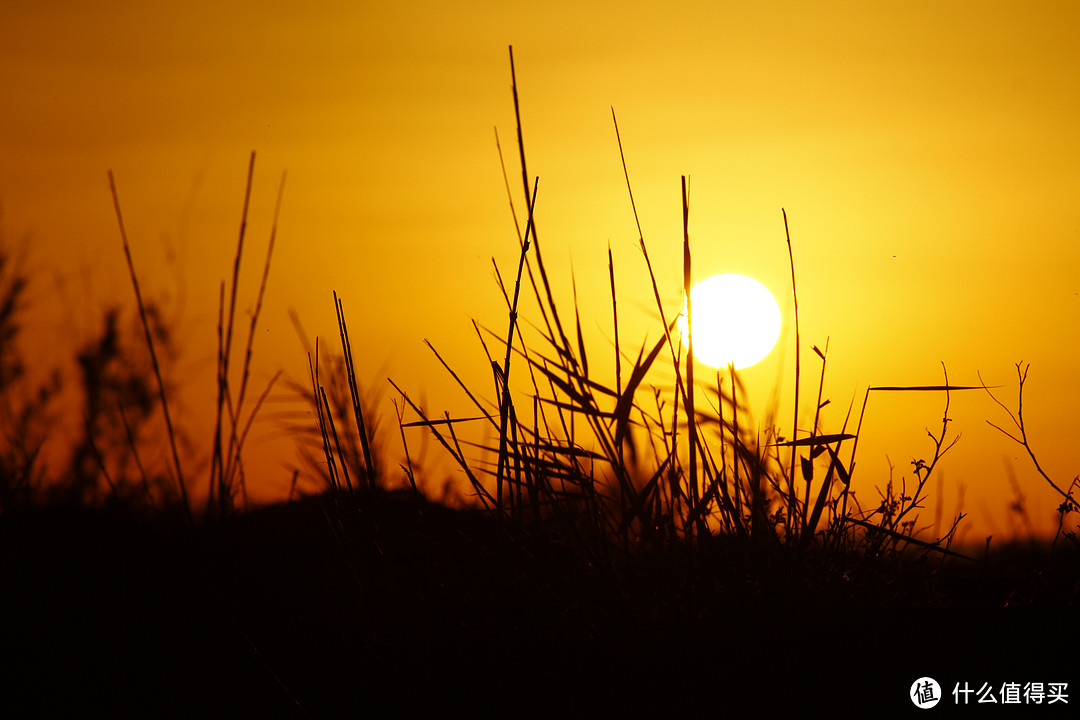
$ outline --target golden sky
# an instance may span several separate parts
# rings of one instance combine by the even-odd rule
[[[499,328],[506,322],[490,264],[493,255],[507,276],[516,258],[516,242],[495,145],[497,126],[516,191],[519,186],[507,46],[514,45],[530,174],[541,176],[536,222],[557,293],[569,303],[572,266],[590,344],[605,353],[610,332],[606,253],[610,244],[619,274],[624,338],[635,347],[657,329],[610,116],[616,110],[641,219],[662,289],[677,311],[681,280],[679,176],[690,175],[695,276],[741,271],[767,284],[790,314],[790,280],[781,209],[789,214],[796,265],[806,374],[820,371],[809,345],[829,343],[827,422],[837,429],[848,403],[872,384],[939,384],[944,361],[952,382],[1002,384],[1001,397],[1014,402],[1017,361],[1032,363],[1025,404],[1031,439],[1045,469],[1064,486],[1080,471],[1076,326],[1080,311],[1080,143],[1080,7],[1071,2],[472,2],[330,2],[40,3],[15,0],[0,8],[0,197],[8,242],[29,236],[40,350],[92,334],[97,314],[112,298],[131,298],[105,173],[114,170],[136,263],[147,287],[182,304],[185,359],[177,374],[211,391],[218,284],[231,270],[249,151],[258,151],[243,296],[251,309],[281,171],[289,171],[268,295],[255,351],[262,383],[279,367],[302,381],[307,361],[287,313],[295,308],[310,335],[336,338],[331,289],[343,297],[366,381],[381,388],[387,375],[436,411],[470,412],[421,341],[427,338],[485,393],[491,376],[470,324],[472,318]],[[1049,528],[1057,505],[1020,449],[985,423],[1009,420],[983,392],[954,395],[949,414],[962,438],[943,463],[947,516],[962,484],[973,537],[1011,535],[1009,468],[1020,481],[1034,522]],[[858,457],[865,499],[889,476],[910,475],[910,460],[931,453],[926,430],[940,425],[943,398],[926,394],[872,397]],[[784,346],[745,375],[764,402],[779,375],[789,404],[793,343],[788,332]],[[252,441],[261,458],[277,451],[273,424]],[[275,466],[269,486],[281,488],[289,475]],[[63,308],[51,301],[64,279]]]

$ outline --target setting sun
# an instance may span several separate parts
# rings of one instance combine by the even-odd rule
[[[731,365],[738,369],[749,367],[764,359],[776,344],[781,328],[781,314],[775,298],[765,286],[752,278],[739,274],[729,273],[711,276],[697,283],[691,291],[691,312],[693,316],[694,340],[694,355],[700,362],[715,368],[724,368]],[[678,323],[684,346],[688,346],[688,335],[685,302]]]

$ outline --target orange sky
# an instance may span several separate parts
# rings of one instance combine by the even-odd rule
[[[499,2],[305,3],[13,3],[0,8],[0,200],[8,242],[30,236],[38,349],[90,336],[107,301],[131,298],[105,174],[114,170],[137,266],[158,297],[182,298],[186,356],[176,374],[211,391],[218,282],[230,272],[249,151],[258,152],[243,295],[251,308],[281,171],[289,172],[274,264],[256,352],[259,382],[281,367],[299,381],[306,377],[306,358],[286,313],[294,307],[311,335],[334,338],[333,288],[344,298],[365,379],[380,387],[388,375],[435,411],[470,412],[421,341],[427,337],[485,394],[491,377],[470,325],[472,317],[500,329],[504,323],[490,258],[508,274],[517,252],[493,135],[497,126],[509,161],[515,156],[507,45],[514,44],[531,173],[542,177],[536,218],[557,291],[569,303],[572,262],[590,343],[603,352],[609,320],[606,255],[610,243],[619,275],[624,336],[636,345],[656,328],[609,112],[616,108],[644,231],[663,290],[677,310],[681,281],[679,176],[690,175],[696,276],[741,271],[767,284],[791,312],[781,207],[788,211],[797,267],[805,367],[819,371],[808,346],[829,341],[828,422],[837,426],[848,403],[870,384],[939,384],[944,361],[955,384],[997,383],[1014,400],[1016,361],[1032,363],[1025,404],[1031,437],[1045,469],[1065,486],[1080,470],[1073,440],[1080,429],[1075,329],[1080,309],[1080,144],[1080,9],[1072,2],[998,3],[777,3]],[[1057,505],[1020,449],[985,424],[1009,420],[982,392],[954,396],[950,415],[963,438],[943,462],[947,516],[963,483],[971,538],[1012,535],[1007,466],[1020,478],[1034,522],[1049,528]],[[898,476],[931,451],[924,431],[940,424],[940,396],[872,397],[859,453],[864,498],[888,478],[888,454]],[[793,343],[745,375],[763,403],[779,374],[789,403]],[[284,453],[272,422],[264,424],[251,445],[260,458]],[[289,473],[272,464],[267,493],[285,487]],[[55,275],[66,280],[65,311],[53,304]]]

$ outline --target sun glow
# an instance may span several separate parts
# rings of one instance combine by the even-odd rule
[[[694,285],[690,295],[695,359],[714,368],[722,368],[732,365],[737,369],[749,367],[764,359],[776,344],[781,328],[781,316],[778,304],[769,290],[759,282],[745,275],[728,273],[708,277]],[[677,322],[684,346],[690,347],[685,302]]]

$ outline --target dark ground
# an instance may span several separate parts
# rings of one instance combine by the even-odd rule
[[[586,555],[579,544],[510,537],[487,516],[415,501],[403,495],[379,493],[345,498],[316,497],[239,516],[211,527],[177,530],[86,510],[58,509],[0,515],[0,717],[320,717],[447,716],[462,708],[490,717],[679,714],[685,710],[721,714],[735,706],[768,716],[814,709],[834,710],[838,717],[921,713],[907,698],[912,682],[925,675],[939,680],[946,697],[931,713],[961,715],[950,694],[955,684],[1069,682],[1069,704],[995,708],[1013,717],[1073,716],[1080,701],[1080,635],[1077,631],[1080,564],[1076,554],[994,550],[988,562],[854,563],[826,574],[821,557],[787,558],[720,541],[688,558],[682,551],[620,563]],[[996,713],[973,694],[967,712],[985,718]]]

